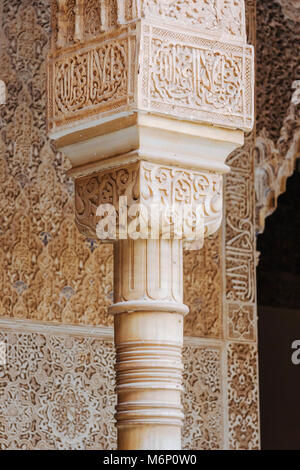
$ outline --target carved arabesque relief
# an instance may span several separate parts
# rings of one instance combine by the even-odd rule
[[[222,360],[220,347],[199,347],[187,345],[183,351],[184,370],[183,375],[185,389],[183,403],[185,422],[182,436],[183,442],[183,449],[204,450],[213,450],[222,449],[224,445],[223,440],[223,418],[222,409],[223,405],[222,398],[222,383],[221,364]]]
[[[21,333],[11,331],[0,333],[0,340],[6,343],[7,365],[0,368],[0,450],[13,449],[67,449],[110,449],[116,447],[116,434],[113,417],[115,401],[114,386],[114,373],[113,369],[114,353],[111,342],[88,337],[58,336],[34,333]]]
[[[239,343],[229,343],[227,355],[228,367],[228,405],[229,427],[229,449],[245,450],[246,449],[253,450],[258,449],[260,444],[259,431],[258,387],[257,362],[257,349],[255,344]]]
[[[189,336],[206,337],[217,338],[222,337],[222,291],[221,250],[221,229],[216,234],[212,235],[206,239],[204,245],[201,250],[184,251],[184,301],[189,307],[189,312],[184,321],[185,334]]]

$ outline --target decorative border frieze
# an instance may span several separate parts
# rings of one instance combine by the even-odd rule
[[[225,257],[226,301],[231,303],[236,302],[251,303],[255,302],[256,289],[255,272],[255,236],[254,213],[254,167],[253,160],[254,134],[249,134],[246,138],[244,147],[232,153],[226,163],[231,167],[231,171],[225,178],[225,206],[226,210],[225,214],[226,218],[225,233]]]
[[[77,325],[70,325],[58,324],[56,325],[50,322],[39,322],[30,320],[16,319],[0,318],[0,331],[14,331],[22,333],[32,333],[58,335],[66,335],[80,337],[89,337],[112,341],[114,336],[113,327],[100,327]]]

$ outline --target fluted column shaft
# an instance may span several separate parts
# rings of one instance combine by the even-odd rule
[[[182,242],[178,240],[121,240],[115,243],[115,302],[110,311],[114,314],[115,342],[117,356],[116,365],[118,402],[116,415],[118,432],[118,446],[119,450],[132,449],[181,449],[181,431],[183,416],[181,403],[182,377],[183,316],[189,310],[183,305],[182,270]]]

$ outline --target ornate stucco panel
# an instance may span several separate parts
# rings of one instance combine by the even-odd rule
[[[61,49],[54,49],[49,57],[49,93],[48,108],[49,130],[52,136],[59,139],[59,130],[73,128],[75,122],[85,123],[92,117],[95,123],[90,123],[91,127],[102,122],[104,118],[118,113],[143,111],[201,122],[212,123],[220,126],[250,130],[253,125],[253,75],[254,71],[252,46],[212,39],[195,32],[188,32],[171,25],[167,27],[145,19],[122,27],[117,27],[82,44],[77,44]]]
[[[253,124],[253,51],[251,46],[241,45],[214,40],[209,36],[196,35],[191,32],[187,33],[171,27],[165,28],[152,23],[142,22],[142,47],[140,84],[139,93],[139,107],[148,111],[173,115],[190,120],[201,121],[227,127],[250,129]]]

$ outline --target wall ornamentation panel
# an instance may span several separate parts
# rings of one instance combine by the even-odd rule
[[[0,157],[1,161],[0,188],[0,315],[4,316],[62,323],[79,324],[112,325],[112,320],[106,310],[112,299],[112,248],[109,244],[104,246],[92,240],[81,236],[75,226],[74,220],[73,197],[74,190],[72,180],[65,175],[70,164],[63,155],[54,151],[46,135],[46,71],[45,66],[50,36],[50,10],[48,1],[14,1],[0,0],[1,14],[0,39],[3,46],[0,51],[1,70],[0,77],[7,85],[7,104],[0,109]]]
[[[227,418],[226,441],[226,449],[260,449],[260,433],[258,387],[257,354],[257,317],[256,292],[255,194],[254,189],[254,152],[256,137],[256,128],[245,136],[245,143],[243,147],[235,151],[228,157],[227,162],[231,169],[229,174],[225,178],[225,206],[223,228],[223,245],[224,259],[223,263],[224,293],[223,301],[224,327],[224,336],[226,341],[227,355],[225,372],[227,379],[227,393],[225,409]],[[256,40],[256,0],[248,0],[246,4],[248,41],[255,46]]]
[[[228,430],[229,434],[229,441],[228,445],[229,449],[244,450],[255,450],[259,449],[260,442],[259,419],[257,360],[257,348],[255,344],[239,343],[229,343],[227,355],[228,367],[228,406],[229,426]]]
[[[109,449],[116,446],[116,431],[113,425],[114,408],[115,404],[113,363],[114,359],[114,350],[111,341],[105,341],[94,338],[32,333],[21,333],[17,331],[5,331],[1,328],[0,338],[6,345],[6,366],[0,366],[0,449],[84,449]]]

